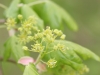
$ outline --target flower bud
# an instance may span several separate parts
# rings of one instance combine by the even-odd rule
[[[24,50],[28,50],[28,47],[27,46],[23,46],[22,49]]]
[[[22,20],[23,18],[23,16],[19,14],[18,17],[19,20]]]
[[[60,38],[63,40],[65,39],[66,35],[63,34]]]
[[[50,59],[47,63],[48,67],[53,68],[54,68],[57,62],[55,59]]]

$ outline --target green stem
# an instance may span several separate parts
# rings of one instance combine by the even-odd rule
[[[41,1],[39,0],[39,1],[36,1],[28,4],[30,6],[37,5],[37,4],[45,3],[46,2],[46,0]],[[47,1],[49,1],[47,0]]]
[[[8,8],[4,5],[0,3],[0,7],[4,9],[6,9]]]
[[[41,60],[42,63],[47,64],[47,63]]]
[[[48,43],[45,47],[45,49],[43,49],[43,51],[40,52],[39,56],[38,56],[36,61],[35,64],[36,65],[39,63],[45,54],[44,52],[43,54],[44,50],[48,50],[47,49],[47,47]],[[43,43],[43,38],[42,41]]]
[[[48,54],[52,52],[54,52],[54,50],[52,50],[46,53],[47,54]]]
[[[37,58],[36,63],[35,61],[35,65],[36,65],[40,62],[42,57],[43,51],[41,51],[41,52]]]
[[[47,51],[47,47],[48,47],[49,43],[46,43],[46,45],[45,48],[43,49],[43,51],[40,52],[39,56],[37,57],[37,60],[36,60],[35,65],[37,65],[41,60],[46,53],[44,52],[44,50]],[[42,39],[42,42],[43,42],[43,39]],[[43,53],[44,52],[44,53]]]

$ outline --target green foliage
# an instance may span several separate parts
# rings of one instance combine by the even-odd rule
[[[63,28],[63,23],[64,25],[63,20],[65,23],[68,27],[68,28],[74,31],[77,31],[78,28],[76,23],[75,22],[71,17],[64,9],[60,7],[56,4],[51,1],[45,1],[45,2],[38,5],[34,5],[33,7],[34,9],[43,20],[44,20],[45,24],[46,25],[50,25],[50,27],[54,29],[55,28],[59,28],[59,29]]]
[[[44,27],[44,24],[42,18],[41,20],[37,14],[36,14],[34,10],[31,9],[33,8],[31,8],[27,5],[23,5],[21,8],[21,14],[22,14],[24,19],[26,19],[30,16],[35,16],[37,20],[37,26],[41,31]]]
[[[25,54],[23,50],[22,51],[22,46],[18,41],[17,37],[15,36],[11,36],[5,44],[4,58],[6,60],[10,57],[11,53],[13,54],[17,62],[19,59],[20,58],[22,57],[25,56]]]
[[[90,58],[100,61],[100,57],[86,48],[83,47],[77,44],[67,41],[64,40],[66,35],[63,34],[61,30],[57,30],[60,29],[64,28],[63,24],[67,24],[65,25],[70,29],[74,31],[77,31],[78,28],[77,25],[70,15],[62,8],[56,4],[51,1],[47,0],[48,1],[44,0],[13,0],[10,6],[6,11],[6,15],[5,13],[6,18],[11,18],[9,19],[8,19],[6,24],[9,29],[14,29],[15,31],[15,27],[19,32],[19,35],[17,36],[10,36],[10,37],[6,42],[4,46],[5,48],[4,55],[4,59],[5,61],[9,59],[11,54],[15,57],[16,63],[22,56],[23,58],[26,54],[24,50],[35,52],[39,52],[39,55],[35,62],[34,62],[30,64],[26,65],[25,68],[23,75],[39,75],[37,69],[36,71],[36,66],[37,68],[39,62],[41,61],[46,64],[49,68],[47,68],[48,70],[48,75],[50,71],[50,73],[56,75],[61,75],[62,72],[62,75],[80,75],[84,73],[84,72],[88,72],[88,68],[83,63],[83,59],[88,59]],[[31,49],[27,46],[27,43],[29,43],[32,42]],[[50,27],[44,28],[44,25],[47,26],[49,25]],[[20,5],[21,1],[24,4]],[[18,25],[16,24],[20,24],[20,26]],[[15,20],[16,18],[17,20],[17,21]],[[50,29],[51,26],[52,29]],[[36,64],[34,65],[33,63],[34,63]],[[61,73],[59,72],[60,70],[61,72]],[[22,15],[17,15],[20,14]],[[35,22],[36,20],[36,24]],[[60,41],[59,39],[60,37]],[[20,40],[20,44],[19,42]],[[53,69],[50,69],[51,68]]]
[[[55,6],[52,2],[48,1],[47,2],[40,4],[34,7],[34,8],[39,15],[44,21],[46,25],[49,25],[53,28],[60,28],[61,26],[61,15],[59,13],[59,8],[58,10],[57,6]]]
[[[70,61],[73,61],[77,63],[82,63],[82,60],[80,59],[83,58],[83,59],[89,59],[90,58],[94,59],[94,60],[100,61],[100,57],[96,55],[96,54],[90,51],[90,50],[84,47],[83,47],[79,45],[71,42],[72,42],[66,41],[65,40],[63,41],[63,40],[56,40],[54,43],[49,46],[48,51],[53,50],[53,45],[56,45],[60,43],[61,44],[65,45],[66,48],[66,50],[64,54],[63,52],[60,51],[55,51],[47,54],[47,56],[44,57],[44,59],[48,59],[49,58],[49,59],[53,57],[55,57],[58,61],[61,61],[62,59],[64,59],[63,61],[65,62],[64,60],[66,59],[67,60],[69,59]],[[69,65],[73,67],[73,65]],[[60,57],[62,57],[61,59]],[[55,54],[57,54],[55,55]],[[81,56],[79,57],[79,56]],[[80,57],[82,57],[80,58]],[[67,61],[66,61],[67,62]],[[77,68],[77,67],[76,68]]]
[[[22,0],[23,3],[28,4],[26,3],[30,3],[37,0]]]
[[[11,38],[10,38],[5,42],[4,46],[5,48],[4,54],[3,58],[4,56],[4,61],[8,59],[9,59],[9,58],[11,54],[11,45],[10,47],[11,42]]]
[[[39,75],[34,65],[35,64],[30,64],[26,66],[24,71],[23,75]]]
[[[50,45],[49,44],[48,51],[48,52],[52,50],[53,50],[53,46],[59,44],[59,43],[65,45],[66,51],[64,52],[62,52],[58,50],[57,51],[53,51],[45,55],[43,59],[45,61],[47,61],[52,58],[56,58],[54,59],[57,60],[57,66],[62,67],[63,65],[63,67],[67,66],[68,68],[67,69],[70,69],[67,71],[66,68],[64,68],[64,71],[63,69],[64,73],[68,74],[66,73],[68,73],[69,70],[70,71],[71,74],[73,71],[73,74],[71,75],[78,75],[74,72],[76,72],[80,74],[82,73],[82,74],[86,71],[87,73],[87,69],[86,67],[83,72],[83,69],[85,66],[83,63],[81,58],[86,59],[87,59],[91,58],[95,60],[100,61],[100,57],[95,54],[88,49],[83,47],[79,45],[68,41],[62,40],[56,40],[55,42]],[[57,74],[54,72],[57,71],[58,72],[60,68],[56,67],[54,67],[56,68],[52,70],[53,74]],[[50,70],[51,72],[51,69]]]
[[[20,0],[13,0],[11,4],[7,10],[6,9],[6,14],[5,14],[7,18],[16,18],[19,13],[19,9],[18,5],[20,2]]]
[[[68,46],[68,50],[72,50],[78,54],[80,56],[82,57],[80,58],[87,59],[91,58],[95,60],[100,61],[100,57],[96,55],[96,54],[92,52],[88,49],[77,44],[73,43],[69,41],[59,41],[59,42],[64,44],[64,46],[65,44],[67,48]]]
[[[61,10],[60,10],[62,14],[62,18],[67,26],[68,26],[68,28],[74,31],[77,31],[78,29],[78,27],[76,23],[73,19],[69,14],[69,13],[65,11],[65,10],[61,8]]]

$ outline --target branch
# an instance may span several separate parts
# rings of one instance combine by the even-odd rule
[[[14,64],[17,64],[16,61],[9,59],[6,61]],[[1,56],[0,59],[1,62],[4,60]]]

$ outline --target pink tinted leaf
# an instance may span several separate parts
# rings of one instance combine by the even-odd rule
[[[46,65],[40,62],[40,63],[37,64],[36,67],[37,68],[39,73],[45,72],[46,70]]]
[[[21,57],[18,61],[18,63],[26,66],[27,65],[30,63],[34,63],[34,59],[33,58],[28,56],[23,56],[25,57]]]

